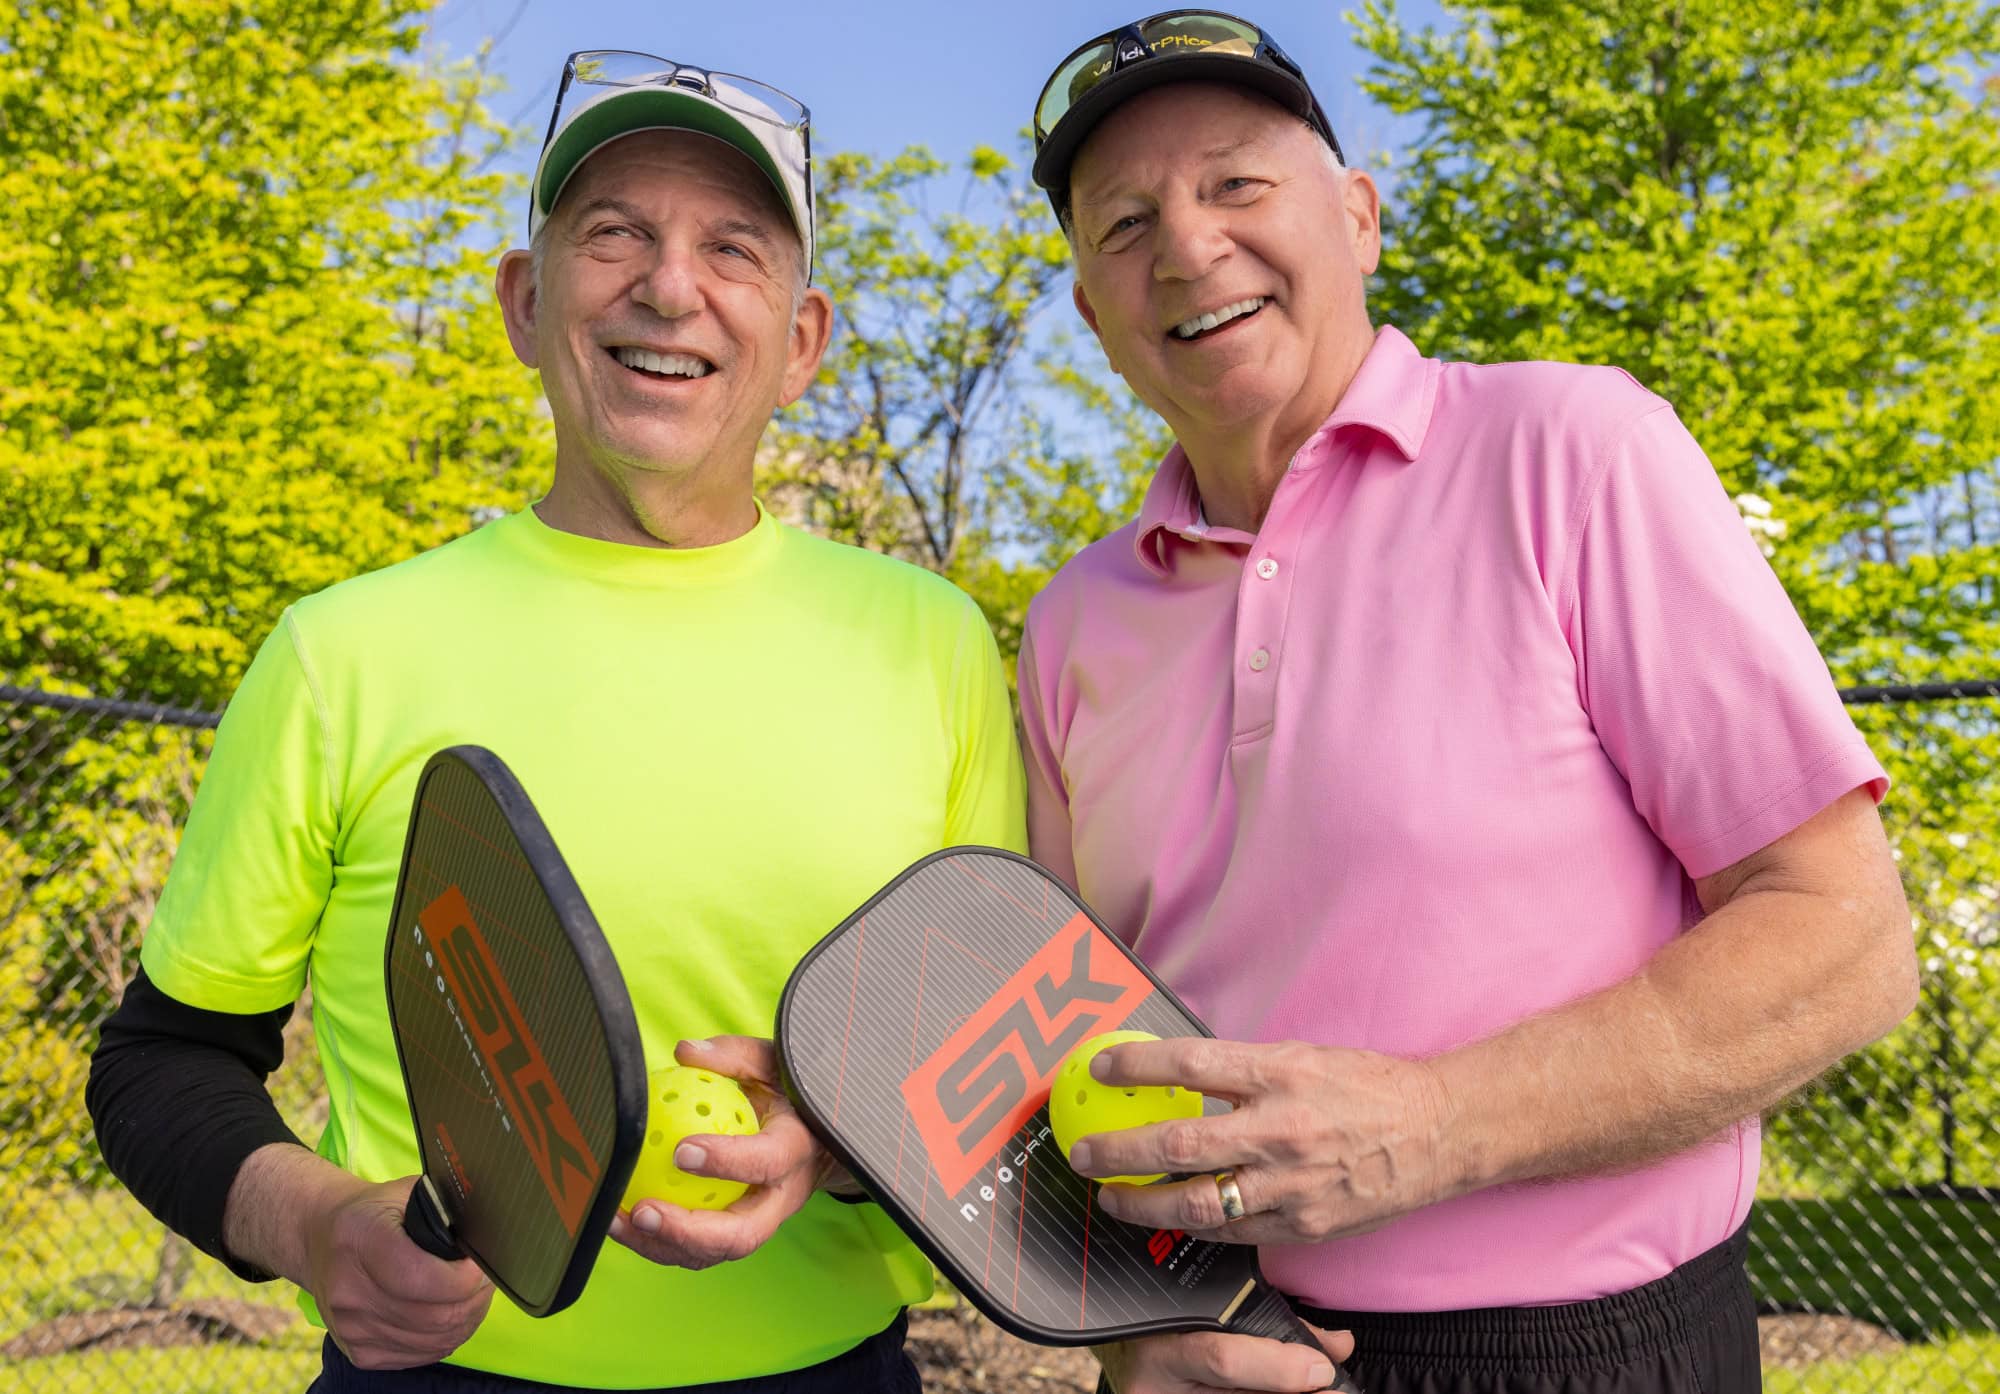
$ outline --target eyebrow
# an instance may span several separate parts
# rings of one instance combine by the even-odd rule
[[[1210,163],[1265,149],[1269,143],[1262,135],[1251,135],[1237,141],[1213,147],[1202,152],[1196,157],[1199,163]],[[1072,208],[1078,210],[1107,203],[1118,195],[1114,192],[1107,192],[1107,186],[1116,187],[1117,175],[1113,172],[1076,192],[1072,200]]]
[[[715,235],[741,237],[755,241],[768,251],[776,252],[778,243],[772,234],[762,223],[739,217],[724,217],[710,226]]]
[[[775,253],[778,245],[776,237],[761,222],[730,215],[708,225],[712,234],[725,237],[740,237],[754,241],[767,250]],[[608,210],[637,223],[649,223],[649,217],[634,204],[611,195],[598,195],[578,206],[573,217],[573,222],[580,225],[595,213]]]
[[[593,214],[602,211],[609,211],[636,222],[646,222],[644,214],[633,204],[610,195],[600,195],[590,199],[577,207],[572,219],[573,223],[580,224]]]

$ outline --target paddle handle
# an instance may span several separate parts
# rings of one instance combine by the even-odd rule
[[[1240,1308],[1229,1322],[1229,1330],[1262,1336],[1308,1347],[1323,1354],[1324,1348],[1312,1331],[1292,1310],[1281,1293],[1260,1280],[1251,1299]],[[1324,1388],[1337,1394],[1362,1394],[1360,1388],[1340,1364],[1335,1363],[1333,1381]]]
[[[441,1259],[455,1260],[464,1256],[435,1197],[433,1186],[428,1176],[421,1176],[413,1189],[403,1217],[403,1227],[407,1236],[421,1248]]]
[[[1324,1355],[1324,1348],[1314,1333],[1294,1315],[1290,1323],[1291,1331],[1279,1338],[1298,1344],[1305,1345]],[[1362,1394],[1361,1389],[1339,1362],[1333,1362],[1333,1381],[1323,1388],[1336,1394]]]

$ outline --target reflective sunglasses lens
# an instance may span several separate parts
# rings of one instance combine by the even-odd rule
[[[1255,26],[1224,16],[1206,13],[1185,13],[1148,20],[1138,26],[1145,57],[1200,53],[1254,59],[1263,36]],[[1114,70],[1115,36],[1089,45],[1066,61],[1048,81],[1035,113],[1037,139],[1045,139],[1063,117],[1089,91]]]
[[[1104,40],[1085,47],[1064,63],[1049,80],[1037,108],[1035,122],[1038,136],[1045,137],[1077,101],[1111,70],[1114,47],[1112,40]]]
[[[1142,24],[1140,32],[1150,55],[1157,56],[1185,52],[1200,52],[1239,57],[1254,57],[1262,38],[1261,32],[1254,26],[1219,15],[1196,13],[1164,17]]]

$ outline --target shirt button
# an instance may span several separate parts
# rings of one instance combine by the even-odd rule
[[[1260,648],[1253,652],[1249,659],[1249,666],[1253,671],[1262,672],[1270,665],[1270,655],[1266,649]]]
[[[1256,569],[1257,575],[1263,579],[1269,580],[1276,576],[1279,570],[1279,564],[1273,559],[1267,557],[1257,562]]]

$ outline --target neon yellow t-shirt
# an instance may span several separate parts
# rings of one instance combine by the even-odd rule
[[[1023,778],[999,655],[978,608],[946,582],[917,568],[781,526],[761,511],[752,531],[718,547],[674,551],[614,544],[556,531],[525,510],[408,562],[336,586],[293,605],[256,656],[228,710],[142,954],[161,990],[199,1007],[249,1014],[294,1001],[309,974],[332,1111],[319,1151],[369,1181],[416,1172],[415,1138],[385,1017],[382,947],[417,774],[434,750],[465,741],[489,747],[511,766],[537,805],[615,951],[633,998],[650,1066],[667,1063],[676,1039],[731,1032],[768,1036],[785,978],[807,949],[912,860],[951,843],[1024,847]],[[577,1305],[537,1322],[502,1298],[454,1362],[551,1383],[617,1388],[708,1382],[803,1368],[852,1347],[930,1291],[930,1266],[876,1207],[816,1197],[753,1256],[698,1273],[660,1266],[608,1242]]]

